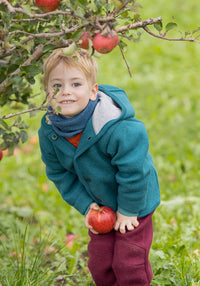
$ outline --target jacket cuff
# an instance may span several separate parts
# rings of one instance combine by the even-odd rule
[[[119,207],[118,208],[118,212],[122,214],[122,215],[129,216],[138,216],[139,213],[135,212],[130,212]]]
[[[85,211],[84,214],[84,216],[86,216],[90,209],[91,204],[95,202],[92,201],[88,206]]]

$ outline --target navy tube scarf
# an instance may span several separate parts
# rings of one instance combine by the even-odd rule
[[[85,128],[88,121],[92,115],[96,106],[98,102],[98,95],[95,101],[90,100],[88,104],[85,109],[75,116],[71,118],[68,118],[60,114],[53,113],[53,115],[51,115],[53,110],[51,106],[49,106],[48,111],[49,115],[50,113],[49,118],[52,124],[52,126],[55,132],[59,135],[65,137],[72,138],[77,134],[83,131]]]

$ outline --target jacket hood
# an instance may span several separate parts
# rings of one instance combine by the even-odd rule
[[[122,119],[127,119],[135,116],[135,112],[125,92],[121,89],[113,86],[107,85],[99,85],[99,89],[98,93],[99,101],[94,111],[92,118],[92,122],[94,130],[96,134],[100,132],[100,131],[104,126],[104,125],[112,120],[117,119],[121,120]]]

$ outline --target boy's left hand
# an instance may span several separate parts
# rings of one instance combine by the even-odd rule
[[[117,219],[114,228],[116,231],[120,231],[122,234],[126,233],[126,229],[127,230],[131,231],[132,230],[139,225],[139,223],[137,219],[137,216],[127,216],[123,215],[117,211],[116,213]]]

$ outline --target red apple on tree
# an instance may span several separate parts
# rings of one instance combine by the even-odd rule
[[[89,47],[89,42],[91,38],[91,36],[90,32],[86,31],[84,32],[83,33],[82,31],[81,36],[79,40],[79,46],[83,49],[88,49]]]
[[[116,217],[115,213],[110,207],[102,206],[97,209],[91,209],[89,214],[88,223],[92,226],[94,230],[101,234],[107,233],[111,231],[112,230],[114,226],[116,221]]]
[[[97,52],[105,54],[108,53],[114,49],[117,45],[119,41],[119,39],[117,34],[113,29],[111,32],[105,33],[100,33],[96,34],[93,40],[93,46],[94,48]]]
[[[60,3],[60,0],[35,0],[36,6],[41,10],[46,13],[46,12],[50,12],[56,10],[58,7]]]
[[[3,152],[4,151],[0,150],[0,162],[2,160],[3,156]]]

